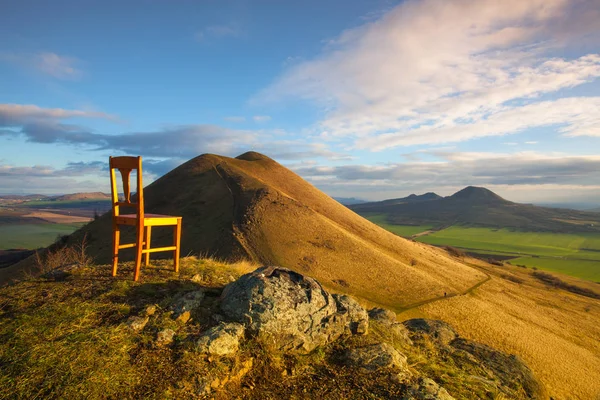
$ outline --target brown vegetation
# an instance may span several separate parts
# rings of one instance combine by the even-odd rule
[[[256,263],[283,266],[314,277],[327,286],[340,287],[335,281],[344,280],[348,293],[397,309],[409,304],[437,297],[441,293],[459,293],[485,279],[485,275],[448,256],[444,251],[398,237],[364,219],[321,192],[297,175],[265,156],[251,152],[235,158],[205,155],[193,159],[165,175],[144,189],[147,212],[183,216],[182,254],[208,254],[230,260],[248,259]],[[110,216],[104,215],[72,236],[74,241],[87,231],[89,235],[90,254],[99,262],[110,262]],[[170,241],[170,231],[163,236],[159,229],[152,235],[160,246],[161,240]],[[411,266],[412,260],[418,260],[418,264]]]
[[[458,258],[462,258],[466,256],[466,253],[462,250],[452,246],[445,246],[444,248],[450,255]]]
[[[600,391],[600,301],[559,289],[551,288],[521,268],[507,266],[500,271],[478,260],[468,259],[470,263],[477,264],[493,278],[466,296],[457,296],[420,306],[419,310],[425,317],[442,319],[453,325],[462,336],[479,341],[491,346],[521,356],[548,388],[551,396],[558,399],[593,399]],[[599,292],[596,284],[564,276],[560,279],[572,285]],[[507,272],[521,280],[521,284],[514,284],[512,279],[501,279]],[[414,317],[414,311],[409,315],[400,314],[401,319]]]
[[[600,299],[600,295],[592,290],[568,283],[553,275],[548,273],[535,271],[531,275],[548,285],[575,293],[580,295],[597,299]]]

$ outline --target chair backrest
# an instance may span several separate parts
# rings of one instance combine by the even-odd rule
[[[120,156],[122,157],[109,157],[109,162],[111,185],[112,203],[113,217],[120,216],[120,206],[129,207],[135,207],[137,216],[140,220],[144,218],[144,203],[142,177],[142,157]],[[132,170],[136,170],[137,180],[136,197],[136,202],[132,202],[132,193],[130,189],[130,175]],[[124,201],[119,201],[115,169],[119,171],[121,175],[123,185]]]

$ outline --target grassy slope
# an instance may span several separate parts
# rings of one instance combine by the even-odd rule
[[[218,297],[222,287],[242,274],[256,267],[248,263],[226,264],[210,259],[183,258],[178,277],[166,266],[171,262],[153,262],[151,268],[145,268],[140,283],[129,280],[133,267],[129,264],[123,266],[117,279],[109,278],[110,266],[73,267],[68,270],[71,275],[64,281],[57,282],[38,278],[0,289],[0,349],[0,398],[179,398],[197,398],[206,378],[222,377],[227,368],[253,359],[253,367],[241,386],[236,381],[213,395],[215,399],[296,398],[399,398],[404,388],[389,371],[370,373],[344,365],[339,359],[344,350],[384,341],[391,344],[407,356],[413,374],[425,374],[443,385],[455,398],[501,398],[493,383],[486,379],[473,379],[473,375],[488,377],[488,369],[464,363],[460,355],[454,359],[427,340],[417,345],[410,345],[393,331],[376,322],[370,324],[370,335],[345,338],[305,356],[288,355],[283,358],[261,347],[251,339],[243,343],[239,354],[235,358],[208,359],[194,350],[194,343],[200,332],[215,324],[212,315],[218,311]],[[175,295],[204,287],[206,295],[201,308],[193,313],[191,321],[186,324],[172,319],[169,314],[169,306]],[[148,305],[156,305],[157,309],[142,332],[133,332],[125,325],[129,316],[141,315]],[[166,328],[175,330],[174,344],[164,347],[155,345],[156,333]]]
[[[591,399],[600,394],[600,301],[577,295],[543,285],[526,270],[518,267],[492,267],[480,261],[481,268],[493,277],[469,295],[453,297],[419,307],[423,315],[444,320],[457,327],[460,334],[522,357],[547,386],[550,393],[558,399]],[[565,281],[600,292],[600,285],[565,276],[561,276]],[[507,279],[517,279],[518,283]]]
[[[432,225],[395,225],[388,223],[384,214],[376,214],[378,213],[371,214],[367,214],[369,213],[361,215],[366,219],[391,232],[404,237],[409,237],[418,233],[426,231],[432,228]]]
[[[22,248],[29,249],[33,249],[47,246],[53,243],[59,235],[67,235],[71,233],[82,226],[82,224],[57,224],[47,223],[45,224],[28,224],[0,225],[0,249]]]

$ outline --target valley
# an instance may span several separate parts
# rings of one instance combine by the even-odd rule
[[[554,209],[510,202],[483,188],[468,187],[449,197],[424,195],[349,206],[353,210],[372,222],[395,234],[420,242],[442,247],[451,246],[478,257],[504,260],[514,265],[560,273],[596,282],[600,282],[600,214],[564,209]]]
[[[70,234],[94,218],[110,209],[110,201],[106,194],[100,193],[76,193],[51,197],[42,195],[12,196],[0,196],[0,250],[17,249],[34,249],[47,246],[53,243],[57,237]]]

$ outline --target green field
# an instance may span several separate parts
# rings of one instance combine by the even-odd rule
[[[415,239],[425,243],[441,246],[447,245],[482,254],[495,254],[514,257],[510,262],[549,271],[557,272],[593,281],[600,281],[600,234],[569,234],[542,232],[532,232],[512,231],[507,229],[475,228],[453,226]],[[384,215],[380,214],[366,218],[386,229],[404,236],[424,231],[430,227],[424,226],[417,227],[398,225],[392,225],[386,222]]]
[[[524,257],[513,259],[509,261],[515,265],[525,265],[531,267],[535,267],[542,270],[561,273],[568,275],[574,276],[596,282],[600,282],[600,260],[581,260],[559,259],[544,258]]]
[[[6,225],[0,226],[0,250],[15,248],[36,249],[34,248],[45,247],[51,244],[56,240],[58,235],[68,235],[84,224],[58,224],[48,223],[46,224],[28,224]]]
[[[391,232],[404,237],[409,237],[415,234],[426,231],[433,227],[430,225],[397,225],[389,224],[386,220],[385,214],[374,214],[370,215],[366,214],[363,217],[374,223]]]
[[[548,256],[563,256],[575,254],[584,249],[588,249],[600,251],[600,234],[566,234],[542,232],[529,232],[511,231],[506,229],[472,228],[454,226],[420,238],[418,239],[424,242],[437,245],[447,245],[476,250],[490,250],[502,253]],[[596,256],[600,259],[600,253]]]

